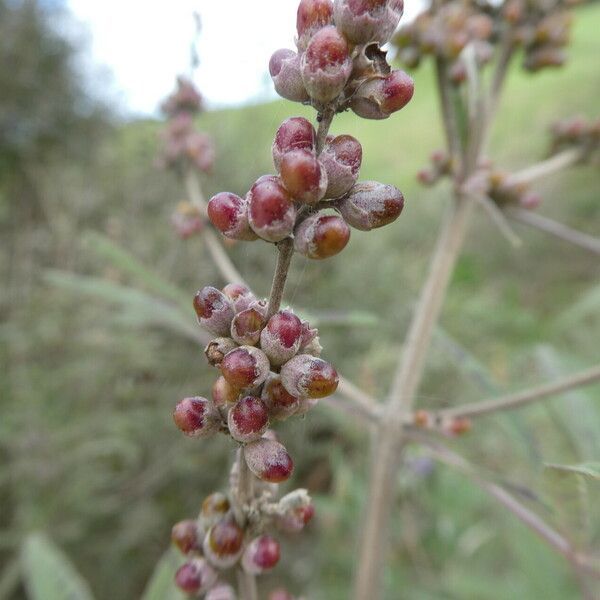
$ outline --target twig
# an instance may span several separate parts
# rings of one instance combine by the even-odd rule
[[[317,156],[321,153],[325,145],[328,133],[332,122],[335,115],[335,111],[330,108],[321,113],[318,118],[318,127],[316,141],[316,150]]]
[[[340,376],[337,391],[351,401],[356,411],[371,421],[375,422],[379,421],[381,412],[380,408],[376,400],[361,390],[348,380]]]
[[[522,241],[514,231],[506,219],[505,213],[501,210],[493,200],[486,196],[480,196],[476,199],[486,211],[490,217],[492,221],[498,228],[500,232],[512,246],[516,248],[522,246]]]
[[[441,411],[439,413],[442,417],[451,418],[479,417],[487,414],[521,407],[553,395],[563,393],[572,389],[591,384],[600,380],[600,365],[580,373],[561,379],[557,381],[505,396],[465,405]]]
[[[451,156],[453,169],[459,172],[458,165],[462,155],[461,140],[456,119],[456,114],[452,103],[451,94],[451,88],[448,81],[447,68],[447,64],[439,57],[436,61],[436,67],[437,87],[439,94],[439,98],[443,124],[446,135],[447,146]]]
[[[570,148],[559,153],[545,160],[510,175],[506,184],[508,186],[528,184],[538,179],[546,177],[575,164],[582,158],[582,150],[579,148]]]
[[[293,239],[287,238],[277,244],[278,252],[279,252],[275,271],[272,283],[266,319],[267,320],[277,312],[280,308],[291,261],[293,256],[294,250]]]
[[[522,209],[514,208],[508,208],[504,210],[508,216],[514,220],[545,232],[567,242],[582,248],[595,254],[600,255],[600,239],[590,235],[571,228],[563,224],[533,212]]]

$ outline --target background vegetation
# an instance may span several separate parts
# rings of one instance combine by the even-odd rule
[[[58,102],[71,108],[69,128],[56,118],[60,142],[44,145],[36,135],[19,152],[5,144],[7,127],[27,120],[57,82],[49,80],[34,88],[26,76],[45,71],[42,62],[19,62],[26,72],[12,113],[2,84],[0,162],[10,166],[0,171],[0,410],[0,598],[26,598],[19,560],[27,534],[42,530],[64,549],[98,598],[138,598],[166,548],[172,523],[195,513],[203,495],[225,484],[221,479],[234,448],[219,438],[201,444],[181,438],[171,423],[171,408],[182,395],[207,393],[211,379],[195,340],[190,298],[199,285],[221,282],[199,239],[177,241],[167,220],[183,192],[174,176],[153,169],[159,123],[133,122],[112,128],[101,109],[81,109],[79,92]],[[600,266],[596,257],[521,227],[522,247],[511,248],[482,212],[473,223],[469,242],[457,268],[420,397],[422,406],[442,407],[539,382],[597,362],[600,331]],[[358,136],[366,154],[362,177],[394,183],[406,193],[407,205],[402,219],[376,236],[355,232],[347,251],[324,264],[295,259],[287,301],[319,318],[327,357],[368,392],[382,395],[394,365],[446,200],[444,186],[429,191],[418,187],[414,175],[441,141],[432,73],[426,68],[417,72],[415,101],[397,117],[383,123],[340,117],[333,130]],[[398,482],[403,500],[397,507],[388,597],[421,600],[458,598],[563,600],[580,596],[568,565],[463,478],[413,451],[408,457],[410,467]],[[600,385],[568,397],[481,421],[468,437],[452,443],[556,523],[593,543],[600,536],[597,483],[565,482],[549,475],[543,464],[598,460],[600,453]],[[318,518],[308,534],[285,545],[283,564],[266,581],[268,590],[284,580],[292,590],[318,600],[347,598],[368,461],[364,451],[367,431],[322,403],[322,407],[283,436],[299,463],[293,485],[307,487],[317,498]],[[579,11],[569,65],[563,70],[530,77],[513,70],[492,139],[493,154],[508,168],[534,162],[546,152],[548,123],[577,112],[598,117],[600,6]],[[268,150],[278,123],[299,108],[284,101],[236,110],[210,112],[202,117],[202,126],[216,137],[218,154],[216,173],[204,183],[208,195],[223,189],[244,193],[257,176],[272,169]],[[597,236],[600,219],[600,176],[591,166],[542,182],[543,212]],[[275,256],[259,244],[232,247],[232,258],[257,291],[267,292]],[[13,64],[2,52],[0,82],[10,81]],[[4,24],[9,4],[0,2],[0,24]],[[45,125],[50,111],[35,118]]]

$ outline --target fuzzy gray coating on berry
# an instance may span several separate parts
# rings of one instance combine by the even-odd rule
[[[311,398],[316,399],[325,397],[335,392],[339,379],[336,371],[330,363],[311,355],[304,354],[296,356],[282,366],[280,373],[283,385],[290,394],[302,398]]]
[[[303,81],[300,68],[300,56],[292,50],[286,49],[279,49],[272,56],[269,63],[269,69],[276,92],[282,97],[288,100],[298,102],[307,102],[310,98]]]
[[[260,347],[270,360],[271,365],[276,366],[280,366],[292,358],[299,350],[302,339],[302,324],[299,318],[290,311],[280,311],[273,316],[262,331],[260,337]]]
[[[388,41],[398,25],[403,13],[403,0],[383,0],[377,3],[370,0],[334,0],[334,19],[337,27],[352,44],[365,44],[371,42],[376,42],[383,44]]]
[[[246,462],[248,467],[256,477],[263,481],[271,483],[280,483],[289,479],[293,471],[293,462],[285,447],[279,442],[269,439],[263,437],[259,440],[245,445],[243,449]]]
[[[269,426],[269,411],[264,401],[257,397],[247,396],[240,399],[228,412],[228,426],[230,434],[236,441],[243,443],[251,442],[261,438]]]
[[[360,143],[354,137],[347,135],[341,135],[328,141],[323,150],[319,158],[327,173],[328,179],[328,186],[326,192],[325,197],[331,199],[339,198],[348,192],[354,185],[358,178],[362,161],[362,148]]]
[[[194,307],[196,311],[199,324],[215,335],[219,336],[228,337],[232,320],[234,315],[234,311],[230,299],[219,290],[210,286],[206,286],[198,291],[194,299]]]

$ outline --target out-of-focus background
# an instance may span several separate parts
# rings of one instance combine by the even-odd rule
[[[194,26],[192,10],[201,11],[203,25],[195,80],[211,108],[198,119],[198,126],[214,136],[217,154],[214,172],[202,180],[207,196],[224,188],[242,195],[259,175],[271,171],[270,144],[278,124],[289,115],[314,116],[302,106],[275,99],[265,68],[271,51],[293,42],[295,2],[232,3],[0,0],[0,519],[0,598],[15,600],[32,595],[31,573],[56,579],[58,567],[42,550],[50,539],[66,555],[97,598],[140,598],[168,544],[171,524],[195,514],[203,496],[223,487],[234,447],[223,438],[200,442],[183,438],[171,423],[172,406],[182,396],[208,393],[213,377],[193,336],[195,321],[189,301],[198,286],[224,283],[206,253],[200,237],[183,241],[175,236],[168,219],[185,192],[176,176],[155,167],[161,124],[157,108],[179,73],[187,73]],[[528,229],[516,227],[523,244],[512,248],[483,213],[477,215],[455,274],[419,397],[421,407],[440,407],[474,400],[568,374],[600,358],[600,267],[597,257]],[[343,254],[324,262],[294,260],[287,297],[297,308],[318,318],[326,357],[372,395],[385,395],[449,192],[443,184],[430,191],[417,185],[415,175],[442,141],[432,71],[427,65],[415,73],[416,91],[412,104],[386,122],[369,122],[345,114],[336,119],[333,132],[354,134],[364,145],[363,178],[397,184],[408,200],[398,222],[373,234],[356,232]],[[581,596],[568,565],[462,476],[437,465],[412,448],[399,481],[388,580],[389,598],[564,600]],[[552,480],[543,463],[577,463],[600,458],[600,385],[520,411],[478,421],[474,432],[452,444],[557,526],[592,548],[600,537],[597,484]],[[366,484],[368,431],[323,403],[305,419],[284,424],[281,435],[298,463],[293,485],[307,487],[316,499],[317,518],[303,535],[283,542],[283,562],[264,582],[264,591],[281,584],[311,599],[347,599]],[[600,90],[600,5],[578,10],[567,67],[530,76],[515,68],[511,73],[490,144],[498,163],[510,169],[536,162],[547,152],[549,123],[574,113],[598,118]],[[545,198],[539,211],[597,236],[600,232],[600,172],[588,165],[541,182],[537,188]],[[256,291],[267,293],[275,257],[267,244],[238,244],[227,251]]]

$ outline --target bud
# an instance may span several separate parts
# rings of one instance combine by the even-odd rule
[[[237,441],[244,443],[250,442],[259,439],[268,428],[269,420],[269,415],[267,407],[263,401],[259,398],[251,396],[246,396],[238,401],[234,407],[228,412],[228,425],[231,436]]]
[[[269,535],[263,535],[252,540],[245,550],[243,554],[241,563],[244,570],[248,573],[254,575],[259,575],[275,567],[279,561],[280,557],[280,547],[279,542]]]
[[[299,398],[293,396],[287,392],[281,381],[281,377],[277,374],[271,373],[264,384],[261,395],[261,397],[268,409],[270,417],[275,419],[284,420],[295,413],[298,409],[300,402]]]
[[[273,54],[269,62],[269,70],[276,92],[282,97],[291,101],[300,102],[308,102],[310,98],[305,88],[300,69],[300,56],[292,50],[286,49],[280,49]]]
[[[311,327],[308,321],[303,321],[302,323],[303,331],[300,350],[298,351],[302,354],[309,354],[315,356],[320,356],[322,349],[320,342],[319,333],[318,329]]]
[[[313,152],[305,149],[297,149],[283,154],[280,165],[280,177],[288,191],[295,200],[303,203],[314,204],[323,198],[328,187],[327,173]]]
[[[398,25],[403,12],[403,0],[335,0],[334,9],[334,19],[337,27],[350,42],[356,45],[371,42],[377,42],[382,44],[388,41]]]
[[[336,99],[343,90],[352,71],[352,62],[349,55],[349,49],[346,41],[334,26],[328,26],[321,29],[313,36],[301,58],[301,73],[306,89],[312,98],[321,103],[327,103]]]
[[[279,172],[281,160],[284,154],[293,150],[300,149],[304,149],[314,151],[316,144],[316,133],[312,124],[306,119],[302,117],[293,117],[287,119],[281,124],[276,133],[272,148],[273,160],[275,166]]]
[[[332,25],[333,17],[333,5],[331,0],[301,0],[297,12],[297,31],[298,35],[297,44],[299,50],[304,51],[313,35],[325,26]]]
[[[249,241],[256,240],[257,236],[250,228],[248,221],[246,200],[232,193],[226,192],[221,192],[210,199],[207,209],[209,218],[215,227],[225,236],[231,239]]]
[[[269,374],[270,370],[269,360],[264,352],[252,346],[240,346],[227,354],[223,359],[220,366],[222,374],[229,384],[236,388],[241,389],[249,387],[257,386],[264,382]]]
[[[225,583],[219,582],[206,593],[205,600],[236,600],[236,594],[233,588],[229,585]]]
[[[303,331],[300,319],[289,310],[281,310],[270,318],[266,326],[262,331],[260,337],[260,342],[261,348],[269,359],[272,365],[277,366],[281,365],[290,359],[298,352],[300,346]]]
[[[226,518],[221,520],[211,527],[206,534],[203,546],[206,558],[216,567],[220,569],[225,569],[234,565],[241,556],[244,533],[238,524],[231,518]]]
[[[262,313],[255,308],[248,308],[235,315],[231,325],[231,334],[233,339],[240,345],[256,345],[260,338],[261,332],[265,324],[265,319]]]
[[[321,211],[305,219],[298,227],[295,232],[294,243],[295,250],[302,255],[312,259],[324,259],[336,255],[344,249],[350,238],[350,228],[341,217],[334,215],[328,215]]]
[[[327,198],[339,198],[348,192],[356,182],[359,174],[362,160],[362,148],[360,143],[353,137],[349,135],[341,135],[329,140],[319,158],[327,173],[328,185],[325,196]]]
[[[310,521],[313,517],[315,512],[314,505],[310,497],[305,489],[297,489],[281,498],[279,502],[280,514],[276,520],[276,524],[279,529],[288,533],[296,533],[301,531]]]
[[[343,198],[337,202],[337,207],[344,218],[349,225],[359,230],[366,231],[384,226],[396,220],[401,213],[404,206],[404,198],[401,192],[393,186],[371,181],[357,183],[352,190]]]
[[[302,398],[311,398],[316,399],[325,397],[334,393],[338,385],[338,374],[331,364],[319,358],[305,354],[296,356],[282,366],[281,371],[281,377],[283,385],[290,394]]]
[[[220,337],[209,342],[204,351],[206,357],[208,362],[211,366],[219,366],[224,356],[229,352],[237,347],[237,345],[234,340],[228,337]]]
[[[289,479],[293,471],[293,462],[284,446],[279,442],[265,438],[261,438],[244,446],[243,450],[245,459],[249,468],[254,475],[261,480],[271,483],[280,483]]]
[[[296,216],[296,210],[292,202],[292,198],[277,176],[263,176],[253,186],[248,195],[249,203],[249,220],[251,228],[262,238],[271,242],[279,242],[292,234]]]
[[[230,332],[230,328],[234,313],[232,305],[229,299],[221,292],[215,288],[210,286],[206,286],[197,292],[194,298],[193,303],[200,325],[204,327],[216,335],[221,336],[228,336]]]
[[[199,532],[198,523],[193,520],[186,520],[178,523],[173,526],[171,534],[171,540],[179,549],[184,554],[188,554],[193,551],[198,551],[201,547],[201,541],[199,538]]]
[[[384,78],[377,78],[371,79],[362,84],[352,98],[350,107],[358,116],[368,119],[385,119],[408,104],[414,94],[414,83],[411,77],[402,70],[395,70]]]
[[[203,437],[214,433],[219,429],[220,423],[220,416],[216,408],[212,402],[202,397],[190,397],[182,400],[178,403],[173,413],[173,419],[178,428],[186,435],[192,437]]]
[[[214,492],[205,498],[202,504],[199,518],[203,530],[206,531],[219,522],[226,516],[230,509],[230,502],[226,495],[220,492]]]
[[[256,297],[254,295],[246,285],[239,283],[229,283],[221,291],[232,301],[234,310],[237,313],[250,307],[251,304],[256,301]]]
[[[232,386],[227,381],[223,376],[219,376],[212,387],[212,398],[214,403],[217,408],[225,407],[229,404],[236,402],[240,394],[240,390]]]
[[[175,578],[176,585],[184,592],[188,594],[201,595],[213,585],[217,579],[217,574],[204,558],[197,558],[181,566],[176,573]]]

